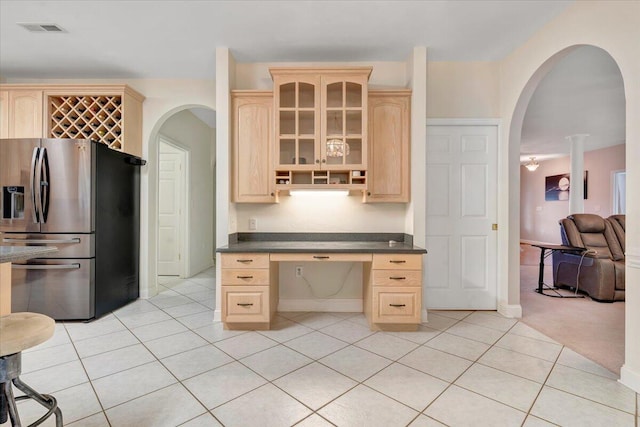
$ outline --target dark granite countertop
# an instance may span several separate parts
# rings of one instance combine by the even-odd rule
[[[19,261],[23,261],[28,259],[35,258],[48,253],[55,252],[59,249],[55,247],[49,246],[0,246],[0,263]]]
[[[215,252],[248,252],[281,253],[406,253],[423,254],[428,252],[424,249],[413,245],[411,237],[407,238],[402,235],[386,233],[357,234],[347,233],[325,233],[300,234],[296,233],[248,233],[240,236],[236,239],[230,239],[230,245],[217,248]],[[322,240],[325,237],[332,240]],[[391,239],[395,243],[390,243]]]

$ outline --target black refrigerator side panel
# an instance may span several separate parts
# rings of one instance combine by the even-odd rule
[[[96,190],[95,194],[96,206],[95,242],[96,264],[95,291],[95,313],[97,317],[116,309],[139,297],[139,231],[140,209],[140,168],[129,161],[132,156],[112,150],[101,144],[94,144],[96,151],[96,164],[95,174]]]

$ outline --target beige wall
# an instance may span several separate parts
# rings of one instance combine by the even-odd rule
[[[212,144],[214,131],[196,117],[190,111],[184,110],[170,117],[161,127],[159,133],[168,137],[177,143],[181,147],[187,150],[189,162],[188,191],[189,198],[187,202],[189,207],[188,227],[187,231],[189,243],[188,265],[185,273],[187,278],[212,266],[214,249],[213,231],[214,217],[213,207],[214,201],[213,170],[211,162],[211,151],[215,148]]]
[[[523,165],[521,169],[520,202],[521,209],[520,240],[533,242],[556,243],[561,243],[558,220],[569,215],[569,201],[545,201],[545,177],[570,172],[570,158],[566,156],[559,158],[540,162],[540,166],[533,172],[528,171]],[[585,152],[584,159],[584,167],[588,174],[588,198],[584,201],[585,213],[593,213],[605,217],[612,215],[612,172],[625,169],[625,145],[621,144],[607,148]]]
[[[499,101],[499,62],[429,62],[427,69],[427,117],[432,118],[495,118],[500,116]]]
[[[559,61],[572,47],[586,44],[600,47],[611,55],[619,67],[624,81],[626,102],[626,156],[629,160],[626,171],[627,186],[626,273],[627,283],[640,283],[640,198],[634,190],[640,187],[640,165],[631,159],[640,159],[640,90],[640,57],[638,53],[640,2],[622,1],[577,1],[501,62],[500,71],[500,106],[503,125],[501,138],[506,144],[499,153],[499,195],[499,222],[508,225],[499,231],[499,248],[501,262],[499,266],[499,305],[502,312],[516,311],[519,307],[520,297],[519,269],[520,191],[520,165],[519,160],[520,136],[525,110],[533,91],[549,69]],[[625,329],[625,363],[621,370],[621,382],[640,392],[640,323],[640,287],[628,286],[626,294]]]

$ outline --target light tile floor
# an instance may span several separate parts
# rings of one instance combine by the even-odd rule
[[[68,426],[293,426],[540,426],[640,426],[638,395],[617,382],[617,376],[516,320],[504,318],[495,312],[433,311],[417,333],[371,333],[361,313],[279,313],[274,330],[261,332],[227,331],[213,321],[215,274],[210,270],[187,280],[163,279],[160,295],[147,300],[139,300],[92,323],[57,323],[54,338],[23,354],[23,380],[42,392],[51,393],[58,399]],[[21,402],[18,407],[24,422],[31,423],[43,412],[35,403]]]

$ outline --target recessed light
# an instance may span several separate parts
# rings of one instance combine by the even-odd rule
[[[21,26],[30,32],[43,32],[66,33],[67,31],[63,29],[63,28],[56,24],[50,23],[16,23]]]

